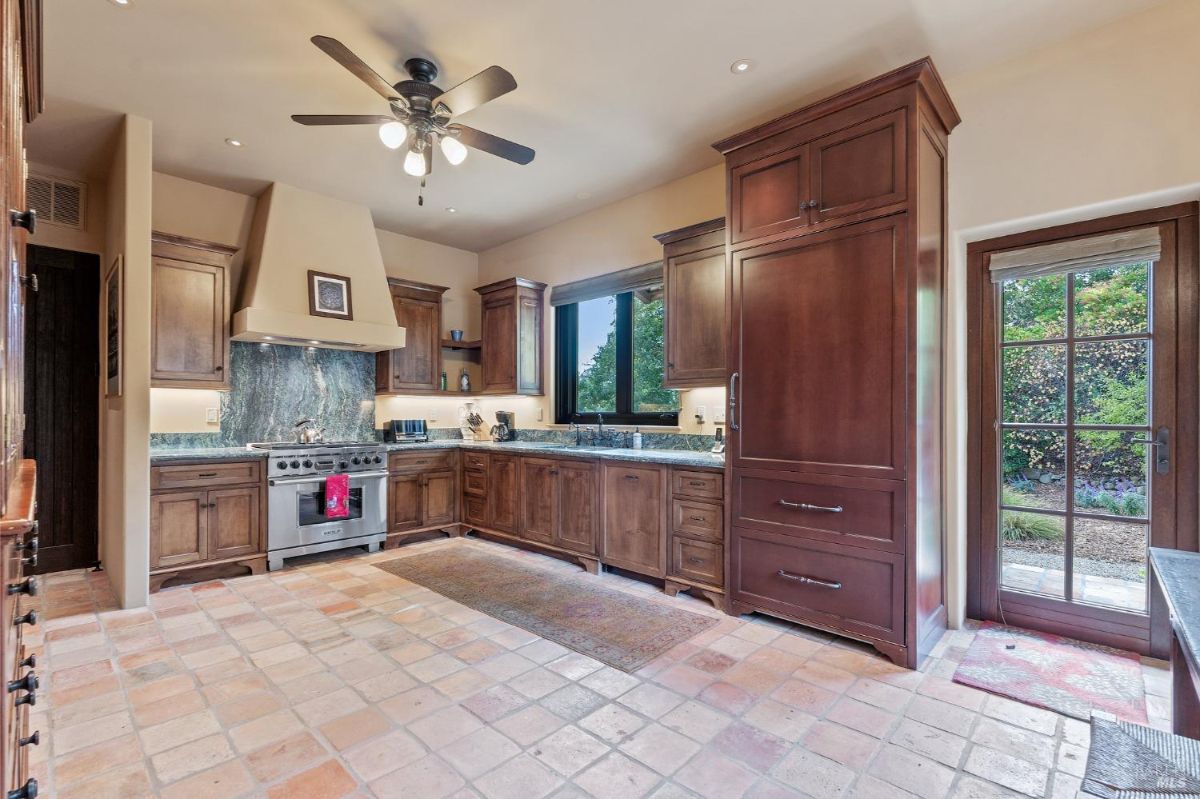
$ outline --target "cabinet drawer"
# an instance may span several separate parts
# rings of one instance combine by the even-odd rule
[[[487,496],[488,476],[486,472],[475,469],[466,469],[463,474],[464,475],[463,490],[465,495],[480,497]]]
[[[905,552],[905,482],[808,475],[802,477],[765,471],[749,471],[735,477],[733,524],[823,541],[836,542],[896,552]]]
[[[463,459],[464,468],[480,470],[486,472],[489,467],[489,455],[484,453],[470,452],[464,452]]]
[[[390,453],[388,467],[391,472],[431,471],[449,469],[453,467],[455,451],[428,451],[424,452],[404,453]]]
[[[672,532],[715,541],[723,540],[723,509],[722,505],[675,498],[672,503]]]
[[[707,584],[718,588],[724,585],[724,548],[719,544],[677,536],[671,536],[670,575]]]
[[[723,472],[694,471],[688,470],[672,469],[672,495],[706,499],[722,500],[723,496],[723,486],[724,476]]]
[[[471,526],[488,527],[488,505],[487,500],[481,497],[471,496],[465,496],[463,505],[464,511],[464,522]]]
[[[151,470],[151,490],[158,490],[256,483],[261,481],[262,461],[225,462],[208,464],[174,465],[154,466]]]
[[[820,542],[801,542],[784,536],[735,528],[731,538],[734,600],[800,621],[808,621],[832,630],[898,643],[904,643],[904,555],[875,550]]]

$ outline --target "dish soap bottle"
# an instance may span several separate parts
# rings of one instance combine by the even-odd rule
[[[643,437],[638,427],[635,427],[635,430],[632,435],[632,449],[642,449],[643,443]]]
[[[467,369],[463,367],[459,380],[459,387],[461,392],[468,392],[471,390],[470,379]]]
[[[440,377],[440,391],[447,391],[448,387],[447,373],[444,371],[442,371]]]

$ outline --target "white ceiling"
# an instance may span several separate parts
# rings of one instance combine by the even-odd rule
[[[155,169],[250,194],[277,180],[369,206],[379,227],[478,251],[719,162],[710,142],[860,80],[930,53],[948,79],[1155,4],[1160,0],[725,0],[446,0],[420,3],[397,0],[135,0],[124,9],[106,0],[54,0],[45,5],[47,113],[29,131],[31,160],[86,173],[104,169],[118,112],[137,114],[153,120]],[[417,180],[402,173],[402,152],[384,149],[373,127],[304,128],[288,119],[291,113],[386,113],[385,102],[309,42],[314,33],[337,37],[388,80],[402,80],[401,62],[416,55],[432,58],[442,71],[437,83],[446,89],[493,63],[511,70],[519,89],[462,117],[463,122],[535,148],[538,158],[524,168],[476,151],[458,168],[436,156],[424,207],[416,206]],[[741,57],[757,62],[749,74],[732,75],[728,66]],[[247,143],[240,151],[223,144],[227,136]]]

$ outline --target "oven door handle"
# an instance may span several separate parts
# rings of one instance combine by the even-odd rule
[[[281,486],[323,482],[329,475],[324,475],[313,477],[277,478],[272,478],[268,480],[268,485],[273,486],[277,485]],[[349,473],[348,476],[352,479],[386,478],[388,475],[388,471],[372,471],[368,472]]]

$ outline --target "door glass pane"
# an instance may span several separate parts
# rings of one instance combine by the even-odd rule
[[[676,412],[679,407],[678,391],[663,388],[664,370],[663,336],[664,324],[664,306],[661,287],[653,289],[641,290],[633,293],[633,364],[633,412],[638,413],[653,413]]]
[[[1140,340],[1081,343],[1075,345],[1074,387],[1075,419],[1078,423],[1117,425],[1147,425],[1149,404],[1148,371],[1149,341]]]
[[[1065,433],[1061,431],[1019,429],[1002,431],[1002,469],[1003,479],[1001,503],[1007,506],[1066,510],[1066,464]]]
[[[1063,275],[1003,281],[1002,286],[1003,326],[1003,342],[1051,339],[1064,337],[1066,329],[1066,279]]]
[[[1133,522],[1118,522],[1076,517],[1073,528],[1073,594],[1075,601],[1137,611],[1146,611],[1147,545],[1148,524]]]
[[[1143,431],[1078,431],[1076,435],[1074,505],[1076,511],[1110,515],[1146,518],[1148,510],[1147,492],[1148,446],[1129,442],[1147,438],[1150,433]]]
[[[1074,284],[1074,332],[1076,336],[1131,334],[1147,332],[1149,320],[1149,289],[1150,263],[1141,263],[1114,268],[1098,269],[1073,275]]]
[[[1058,597],[1065,596],[1065,518],[1032,512],[1002,510],[1000,515],[1002,586],[1009,589]]]
[[[582,413],[596,412],[615,413],[616,403],[616,297],[608,296],[578,303],[578,374],[576,410]]]
[[[1003,421],[1009,423],[1065,423],[1066,417],[1066,345],[1008,346],[1003,349],[1002,381]]]

